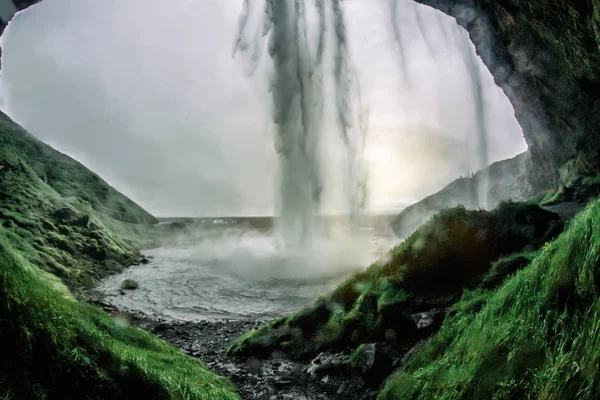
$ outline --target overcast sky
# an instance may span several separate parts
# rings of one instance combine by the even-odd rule
[[[276,190],[274,186],[277,164],[270,113],[271,101],[267,88],[268,57],[263,56],[254,75],[248,77],[245,57],[231,58],[242,0],[47,0],[15,16],[2,37],[2,70],[0,78],[0,93],[3,110],[37,137],[78,160],[157,216],[191,216],[272,213]],[[363,98],[371,113],[366,153],[371,204],[374,209],[396,207],[434,192],[454,178],[476,169],[474,107],[471,81],[465,67],[461,35],[467,35],[451,18],[407,0],[400,0],[398,18],[409,80],[403,79],[401,58],[391,28],[389,0],[344,0],[352,60],[358,71]],[[491,161],[512,157],[527,149],[510,104],[480,61],[483,78]],[[426,40],[420,32],[415,12],[420,17]]]

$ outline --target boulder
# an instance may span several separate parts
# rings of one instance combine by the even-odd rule
[[[139,285],[135,280],[131,279],[127,279],[123,281],[121,285],[121,289],[128,290],[134,290],[138,288],[140,286]]]
[[[373,387],[378,387],[394,369],[394,360],[390,354],[392,353],[388,345],[381,343],[372,343],[362,345],[351,355],[349,365],[350,371],[362,377],[366,383]]]
[[[337,353],[323,352],[313,359],[308,367],[307,372],[314,378],[320,378],[327,375],[335,375],[346,371],[349,364],[349,356],[342,353]]]

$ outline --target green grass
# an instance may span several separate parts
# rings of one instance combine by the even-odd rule
[[[563,202],[576,201],[573,196],[576,194],[587,194],[588,196],[592,196],[598,193],[600,189],[600,175],[581,175],[577,174],[570,177],[564,186],[552,189],[541,193],[532,199],[530,200],[543,206],[551,206]]]
[[[112,318],[99,309],[76,301],[74,295],[81,297],[102,278],[140,260],[138,248],[155,245],[158,231],[155,218],[111,187],[82,165],[37,140],[0,112],[0,399],[105,399],[133,398],[156,399],[238,399],[230,383],[206,370],[200,363],[144,331],[127,325],[125,321]]]
[[[32,263],[45,271],[56,275],[74,292],[80,294],[92,287],[102,278],[138,261],[140,257],[138,249],[155,245],[158,233],[156,220],[140,207],[119,193],[82,165],[37,140],[5,116],[0,113],[0,225],[4,226],[0,231],[0,237],[11,243]]]
[[[562,230],[562,223],[557,215],[531,203],[503,203],[494,211],[470,211],[460,206],[442,211],[401,244],[390,251],[388,256],[369,267],[364,273],[348,279],[333,292],[297,313],[275,321],[243,336],[229,349],[229,354],[239,356],[264,356],[278,350],[300,358],[312,356],[322,350],[339,350],[356,347],[363,343],[388,341],[391,333],[395,344],[401,347],[419,339],[414,322],[409,318],[410,314],[448,306],[459,299],[465,288],[474,288],[487,278],[487,285],[500,284],[505,275],[513,273],[520,265],[507,261],[492,268],[494,260],[518,252],[533,251],[557,235]],[[486,275],[491,268],[494,276]]]
[[[413,356],[404,368],[389,381],[380,394],[379,399],[503,399],[526,398],[561,399],[597,399],[600,395],[600,383],[597,378],[600,372],[600,224],[600,200],[596,200],[570,223],[566,231],[556,240],[544,246],[530,264],[510,278],[495,291],[479,291],[465,293],[444,323],[440,332],[428,341],[424,349]]]
[[[4,167],[4,173],[10,170],[20,170],[27,168],[61,197],[89,204],[93,210],[99,213],[121,221],[133,223],[157,223],[156,218],[110,186],[97,175],[78,162],[54,149],[38,140],[11,120],[4,114],[0,112],[0,166]],[[11,191],[4,194],[15,195]]]
[[[230,383],[206,370],[200,363],[146,332],[130,326],[125,322],[112,318],[97,308],[74,301],[59,281],[41,272],[1,239],[0,244],[0,338],[2,353],[0,364],[0,397],[11,399],[72,399],[123,398],[165,399],[238,399]]]

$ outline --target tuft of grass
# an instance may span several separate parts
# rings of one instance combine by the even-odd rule
[[[380,393],[379,400],[392,399],[480,399],[485,398],[504,399],[527,398],[562,399],[597,399],[600,395],[600,386],[597,377],[600,372],[600,246],[600,200],[596,200],[574,219],[563,234],[554,241],[545,245],[529,265],[508,279],[495,291],[466,292],[455,306],[438,333],[429,340],[422,351],[415,353],[400,372],[390,379]]]
[[[0,240],[0,339],[2,350],[0,365],[0,397],[25,399],[114,398],[233,400],[239,398],[230,383],[208,371],[203,365],[148,333],[109,316],[96,307],[76,302],[60,282],[41,272],[4,241]]]

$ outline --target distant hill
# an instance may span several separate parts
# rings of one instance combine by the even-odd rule
[[[0,226],[0,239],[4,239],[16,248],[35,266],[58,277],[72,290],[77,293],[80,288],[91,287],[101,278],[139,260],[139,253],[136,248],[151,242],[148,225],[158,223],[157,219],[131,200],[120,193],[80,163],[44,144],[26,131],[4,114],[0,112]]]
[[[95,211],[102,213],[121,221],[133,223],[157,223],[158,221],[150,214],[131,200],[116,190],[94,173],[78,162],[68,156],[57,151],[39,140],[11,120],[8,116],[0,112],[0,162],[14,165],[20,162],[29,166],[36,175],[62,197],[77,197],[89,203]]]
[[[157,220],[79,163],[40,142],[0,112],[0,340],[3,344],[0,366],[0,399],[66,399],[109,399],[132,398],[157,399],[176,398],[238,400],[238,396],[230,383],[208,371],[202,364],[157,338],[126,323],[120,322],[93,306],[75,301],[73,294],[80,298],[90,299],[88,290],[107,274],[122,271],[124,267],[144,261],[136,248],[153,243]]]
[[[438,192],[408,207],[392,220],[392,227],[396,235],[403,237],[408,236],[440,210],[460,204],[470,209],[486,208],[490,209],[495,208],[500,201],[505,200],[523,201],[532,197],[536,194],[527,179],[527,172],[530,164],[528,151],[513,158],[497,162],[478,172],[473,177],[462,177],[452,182]],[[487,178],[487,203],[484,208],[479,202],[478,189]]]

